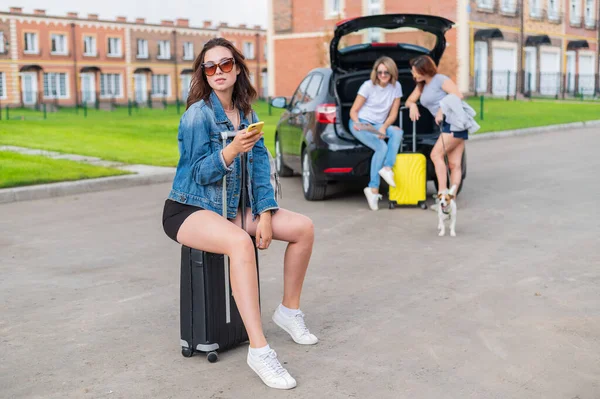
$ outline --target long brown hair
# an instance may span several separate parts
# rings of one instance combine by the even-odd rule
[[[195,60],[193,66],[193,71],[186,109],[196,102],[202,99],[208,101],[212,90],[200,65],[204,62],[204,58],[207,51],[215,47],[221,46],[230,50],[235,61],[235,65],[241,70],[237,76],[233,91],[232,97],[237,107],[243,111],[244,115],[248,115],[252,110],[251,105],[255,100],[257,96],[257,92],[252,86],[249,77],[249,70],[245,62],[245,58],[241,52],[228,40],[220,37],[209,40],[204,46],[202,50]]]
[[[422,55],[410,60],[410,65],[415,68],[417,72],[421,75],[432,77],[437,74],[437,67],[435,63],[432,58],[426,55]],[[418,82],[422,89],[424,84],[423,82]]]

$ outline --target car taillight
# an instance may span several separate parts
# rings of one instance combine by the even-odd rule
[[[322,104],[317,107],[316,112],[317,122],[325,124],[331,124],[336,122],[336,118],[337,108],[335,104]]]

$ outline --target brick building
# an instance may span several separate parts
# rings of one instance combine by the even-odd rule
[[[194,61],[205,42],[214,37],[223,37],[232,41],[243,53],[247,59],[252,81],[261,96],[266,96],[267,85],[266,31],[258,26],[228,26],[225,22],[215,27],[209,20],[201,27],[190,27],[187,19],[164,20],[159,24],[149,24],[143,19],[129,21],[124,17],[117,17],[115,21],[100,20],[96,14],[88,14],[86,19],[70,12],[66,17],[47,16],[44,10],[35,10],[33,14],[23,13],[22,8],[12,7],[9,12],[0,12],[0,102],[4,104],[32,106],[44,102],[56,103],[65,106],[72,106],[77,103],[100,104],[108,102],[125,103],[131,100],[143,105],[153,101],[186,101]]]
[[[556,95],[560,92],[593,94],[598,88],[598,28],[599,0],[454,0],[406,2],[387,0],[269,0],[269,25],[267,33],[269,53],[269,94],[290,96],[304,75],[312,68],[329,65],[329,45],[336,23],[347,18],[367,15],[393,13],[440,15],[454,21],[456,26],[445,34],[448,44],[440,64],[440,71],[454,78],[462,92],[489,93],[495,95],[513,94],[517,91],[542,95]],[[402,40],[423,46],[423,41],[416,41],[406,35],[402,38],[380,32],[357,39],[364,43]]]

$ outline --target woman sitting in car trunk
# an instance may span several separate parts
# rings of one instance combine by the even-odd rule
[[[350,122],[349,126],[352,133],[360,142],[375,151],[371,161],[369,186],[363,189],[369,206],[372,210],[378,210],[378,201],[383,197],[379,194],[380,176],[391,186],[395,187],[394,175],[392,170],[402,139],[403,132],[400,128],[391,125],[397,120],[402,94],[402,89],[398,79],[398,70],[394,61],[390,58],[385,56],[378,59],[373,66],[370,78],[361,85],[354,103],[350,111]],[[383,139],[388,138],[388,143]]]

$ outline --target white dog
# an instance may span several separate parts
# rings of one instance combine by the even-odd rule
[[[450,234],[452,237],[456,236],[455,228],[456,224],[457,208],[456,203],[454,200],[455,196],[454,194],[456,190],[456,185],[453,185],[451,189],[438,194],[437,198],[439,199],[438,208],[438,224],[439,236],[445,236],[445,220],[450,219]]]

